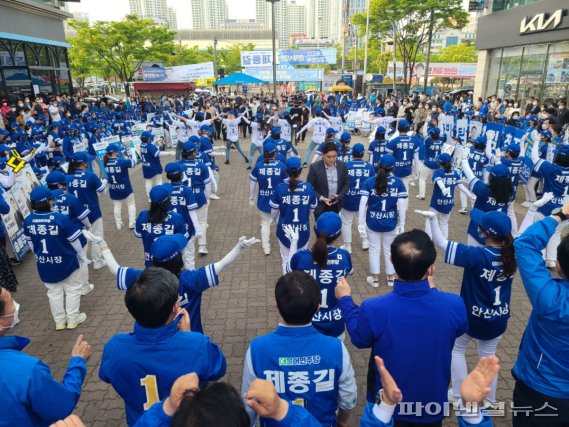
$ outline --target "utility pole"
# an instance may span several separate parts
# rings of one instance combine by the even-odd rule
[[[275,19],[275,3],[281,0],[265,0],[271,3],[272,7],[271,6],[272,24],[272,48],[273,64],[272,68],[273,80],[273,95],[276,99],[277,95],[277,90],[276,67],[276,31],[275,26],[276,28]]]
[[[217,78],[218,65],[217,62],[217,38],[215,35],[214,40],[214,45],[213,43],[214,51],[213,63],[214,73],[214,78],[218,79]]]
[[[434,13],[435,12],[431,11],[430,16],[430,20],[428,38],[428,42],[426,58],[425,72],[424,77],[423,90],[426,95],[428,80],[430,63],[431,49],[432,38],[433,34],[434,20]]]
[[[365,84],[367,72],[368,60],[368,55],[369,35],[370,31],[369,30],[370,8],[370,0],[367,0],[366,11],[367,11],[366,16],[366,34],[364,60],[364,68],[362,82],[362,93],[365,97],[366,90],[365,92]]]
[[[394,24],[393,33],[393,86],[392,84],[393,95],[395,95],[396,91],[396,68],[397,64],[396,51],[396,43],[395,30],[395,26]]]
[[[342,35],[343,33],[342,42],[342,55],[341,74],[343,75],[345,71],[346,47],[346,36],[348,32],[348,20],[349,8],[350,0],[343,0],[342,26],[343,30]]]

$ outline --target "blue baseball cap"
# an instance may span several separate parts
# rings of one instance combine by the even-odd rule
[[[333,212],[326,212],[321,214],[317,220],[315,226],[315,231],[318,236],[320,233],[324,233],[327,238],[333,238],[337,236],[341,233],[342,221],[340,217],[337,213]]]
[[[315,111],[315,115],[319,115],[322,111],[320,108],[316,108]]]
[[[351,141],[351,135],[347,132],[343,132],[340,137],[340,140],[343,141]]]
[[[502,237],[511,233],[511,221],[506,213],[498,211],[483,212],[481,209],[476,208],[471,211],[470,215],[473,223],[487,231],[490,235],[497,237]]]
[[[450,163],[452,159],[451,160],[451,156],[447,153],[443,153],[438,156],[438,161],[442,163]]]
[[[31,168],[32,169],[35,175],[38,176],[42,176],[46,173],[43,170],[35,166]]]
[[[119,145],[115,143],[111,143],[113,144],[109,144],[106,148],[106,152],[109,153],[118,153],[121,151],[121,147],[119,147]]]
[[[487,143],[487,137],[485,135],[481,135],[475,138],[475,143],[484,144],[486,145]]]
[[[281,129],[278,127],[273,127],[271,130],[271,134],[279,134],[281,133]]]
[[[407,128],[411,126],[411,122],[410,124],[407,120],[400,120],[397,125],[398,127]]]
[[[494,166],[490,168],[489,167],[490,174],[499,178],[508,177],[511,175],[509,170],[508,167],[503,164],[498,164]]]
[[[435,134],[440,135],[441,132],[439,128],[435,127],[434,127],[429,130],[430,135],[431,134]]]
[[[54,198],[52,193],[48,188],[44,186],[40,186],[33,190],[30,195],[30,200],[33,202],[39,202],[48,200],[52,200]]]
[[[569,145],[562,145],[558,148],[554,150],[554,154],[556,154],[569,155]]]
[[[154,139],[154,135],[150,132],[148,131],[144,131],[140,136],[141,140],[143,138],[150,140],[148,141],[152,141]]]
[[[171,192],[171,190],[169,186],[163,185],[157,185],[150,190],[149,196],[151,201],[154,202],[159,203],[163,203],[169,199]]]
[[[184,143],[182,147],[183,151],[189,152],[196,151],[197,149],[197,145],[193,142],[188,141]]]
[[[88,153],[84,152],[77,152],[72,155],[72,160],[77,163],[87,163],[91,162],[94,158],[93,156],[88,155]]]
[[[263,145],[263,149],[264,153],[268,153],[271,154],[276,152],[276,148],[274,144],[271,142],[267,142]]]
[[[356,143],[352,148],[352,153],[357,154],[361,154],[365,152],[365,148],[363,144],[359,143]]]
[[[210,131],[210,127],[208,125],[204,124],[200,126],[200,131],[208,131],[208,132]]]
[[[177,174],[185,172],[184,171],[182,167],[179,163],[174,162],[170,162],[172,163],[168,163],[165,167],[165,170],[166,174],[170,174],[172,175]]]
[[[527,120],[532,121],[537,121],[538,119],[539,118],[535,115],[530,115],[527,119]]]
[[[188,241],[183,234],[178,233],[171,235],[164,235],[157,238],[152,244],[150,249],[150,253],[154,260],[161,262],[166,262],[171,260],[181,253],[186,246]]]
[[[376,133],[385,133],[386,131],[385,127],[381,126],[378,126],[376,130]]]
[[[68,180],[67,176],[62,172],[58,170],[55,170],[51,172],[46,176],[46,183],[49,184],[67,184]]]
[[[380,165],[381,166],[390,168],[394,167],[395,163],[395,159],[393,155],[389,154],[386,154],[382,156],[379,163]]]
[[[330,127],[331,128],[327,128],[326,133],[327,135],[331,135],[336,134],[336,130],[334,130],[334,129]]]
[[[263,118],[263,114],[259,113],[257,113],[255,117],[257,118],[255,119],[261,119]]]
[[[302,169],[302,165],[300,159],[296,157],[292,157],[286,160],[286,170],[289,171],[297,171]]]
[[[198,143],[199,145],[200,140],[198,136],[194,135],[192,135],[188,140],[188,141],[193,143],[197,145]]]
[[[543,130],[539,132],[542,134],[540,135],[542,135],[546,138],[550,138],[552,137],[552,133],[548,130]]]
[[[10,150],[10,148],[4,144],[0,144],[0,152],[5,152]]]
[[[512,143],[505,147],[504,146],[504,151],[519,153],[521,150],[520,145],[515,143]]]

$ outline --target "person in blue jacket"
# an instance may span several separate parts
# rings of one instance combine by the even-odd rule
[[[401,413],[401,405],[395,410],[394,422],[415,423],[440,423],[445,415],[444,406],[448,400],[447,395],[451,372],[451,357],[455,339],[465,333],[468,327],[465,305],[460,296],[440,291],[429,284],[435,272],[436,250],[434,244],[425,232],[416,229],[397,236],[391,245],[391,256],[397,276],[392,292],[366,300],[359,307],[354,303],[349,286],[344,278],[336,287],[336,294],[346,322],[346,328],[354,345],[359,348],[372,348],[372,356],[379,355],[392,370],[393,377],[405,393],[404,401],[412,405],[412,409]],[[370,359],[366,400],[372,404],[382,386],[378,372]],[[441,410],[424,411],[425,405],[435,405]]]
[[[513,395],[513,404],[517,407],[543,408],[543,410],[527,413],[519,413],[513,417],[513,427],[544,426],[560,427],[566,425],[569,416],[569,237],[565,237],[558,246],[556,268],[559,278],[553,278],[542,257],[542,252],[560,224],[566,224],[569,216],[569,205],[565,204],[562,208],[554,209],[549,216],[533,224],[518,237],[514,243],[515,252],[523,285],[532,306],[532,310],[521,343],[518,356],[511,373],[516,381]],[[544,418],[540,415],[550,414]]]
[[[71,414],[79,400],[81,393],[81,389],[87,373],[87,361],[93,353],[92,349],[88,342],[83,339],[83,335],[79,336],[72,349],[70,361],[63,376],[62,382],[56,381],[52,376],[49,367],[39,359],[22,351],[30,342],[30,338],[14,335],[5,335],[19,323],[20,307],[8,290],[0,286],[0,367],[0,405],[2,412],[0,419],[0,427],[24,426],[29,427],[45,427]]]
[[[357,390],[354,373],[349,354],[342,341],[318,332],[311,322],[319,307],[322,298],[321,291],[313,277],[302,271],[294,271],[281,277],[277,282],[275,288],[276,305],[284,322],[275,331],[252,340],[245,357],[242,386],[242,394],[248,390],[251,383],[257,378],[266,379],[273,383],[279,396],[290,402],[304,407],[324,426],[346,425],[351,411],[356,406]],[[255,424],[256,414],[250,410],[251,425]],[[263,417],[260,425],[264,424]]]
[[[416,211],[427,218],[431,225],[435,245],[445,251],[445,262],[464,268],[461,290],[461,295],[466,305],[469,325],[467,333],[457,338],[452,354],[451,376],[452,394],[456,401],[460,397],[460,385],[467,374],[467,365],[465,357],[466,348],[473,339],[477,340],[478,356],[494,356],[501,337],[505,333],[511,310],[510,301],[513,278],[517,268],[513,244],[512,227],[510,219],[505,212],[493,211],[485,213],[475,208],[471,213],[472,220],[478,226],[479,232],[484,238],[484,246],[471,246],[447,240],[431,211]],[[492,384],[488,398],[489,404],[494,404],[496,400],[497,377]]]
[[[127,206],[129,222],[128,223],[129,229],[134,229],[136,218],[136,208],[133,190],[129,174],[129,169],[134,168],[137,163],[135,154],[128,150],[125,157],[121,158],[122,146],[116,143],[107,145],[106,154],[103,159],[108,179],[108,187],[109,195],[113,203],[113,211],[117,230],[121,230],[124,226],[122,219],[122,206],[125,201]]]
[[[287,271],[303,271],[313,276],[321,290],[322,298],[319,309],[312,319],[312,325],[320,332],[326,335],[343,339],[345,335],[344,320],[333,291],[340,278],[353,274],[353,269],[350,255],[345,249],[337,248],[331,244],[341,235],[342,223],[340,216],[334,212],[324,212],[317,220],[315,226],[316,240],[311,249],[305,249],[297,252],[298,233],[294,227],[289,225],[286,230],[287,236],[291,242],[289,263],[287,265]]]
[[[177,276],[164,269],[152,267],[145,270],[126,292],[125,305],[135,320],[134,332],[125,334],[117,334],[105,344],[99,372],[100,380],[110,383],[125,402],[127,424],[132,427],[143,413],[169,394],[172,385],[179,376],[191,372],[196,372],[202,386],[208,381],[214,381],[222,377],[226,370],[226,361],[221,349],[205,335],[190,331],[190,320],[187,311],[179,307],[179,284]]]
[[[342,248],[346,249],[351,255],[352,251],[352,224],[355,216],[359,220],[357,215],[361,198],[360,190],[366,180],[375,175],[376,172],[371,164],[363,160],[365,149],[363,145],[359,143],[353,146],[352,151],[352,160],[346,163],[350,184],[350,188],[344,197],[342,209],[340,211],[340,216],[342,220],[342,233],[343,244]],[[362,242],[362,249],[365,250],[369,249],[369,244],[366,232],[360,234]]]

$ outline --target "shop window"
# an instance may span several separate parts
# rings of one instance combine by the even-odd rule
[[[37,53],[35,48],[34,45],[26,45],[25,48],[26,56],[28,65],[31,66],[38,66],[39,62],[37,57]]]
[[[35,93],[49,94],[53,92],[52,82],[51,75],[52,72],[49,70],[42,70],[32,69],[30,70],[32,77],[32,84],[34,88]]]
[[[58,50],[59,66],[62,67],[68,67],[69,65],[67,62],[66,53],[66,49],[60,48]]]
[[[10,48],[9,41],[6,45],[4,42],[0,42],[0,64],[3,66],[14,66],[13,58],[12,57],[10,52]]]
[[[500,70],[502,55],[502,49],[494,49],[491,53],[489,72],[488,78],[487,89],[485,93],[486,96],[490,96],[497,93],[497,88],[498,82],[500,75]]]
[[[543,102],[548,104],[552,102],[556,103],[562,100],[568,101],[569,97],[569,41],[558,42],[551,44],[549,52],[546,70],[546,76],[543,94],[542,95]]]
[[[518,90],[518,82],[520,74],[520,69],[522,62],[523,47],[504,48],[503,51],[502,58],[497,89],[496,93],[498,97],[507,99],[518,98],[517,94]]]
[[[26,66],[26,61],[24,49],[24,44],[22,43],[18,43],[15,48],[14,51],[15,66]]]
[[[518,95],[519,99],[524,100],[531,97],[541,98],[542,87],[546,61],[547,51],[547,44],[541,45],[529,45],[524,47],[524,52],[520,76],[519,94]]]
[[[42,66],[48,67],[52,67],[53,65],[51,58],[51,53],[49,48],[45,47],[44,47],[40,49],[39,54],[39,65]]]

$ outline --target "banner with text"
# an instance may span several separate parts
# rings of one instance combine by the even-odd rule
[[[337,48],[328,48],[324,49],[296,50],[278,50],[278,64],[301,65],[313,65],[330,64],[332,65],[337,63]]]
[[[203,63],[169,67],[143,67],[143,80],[147,82],[185,82],[194,81],[201,79],[214,78],[213,62],[207,62]]]
[[[324,70],[319,68],[310,68],[306,69],[277,69],[277,81],[282,82],[289,82],[293,81],[297,82],[304,81],[308,82],[311,81],[322,81],[324,77]],[[263,68],[245,68],[243,72],[248,75],[262,80],[268,82],[273,82],[272,67],[265,67]]]
[[[429,67],[429,78],[441,77],[452,78],[463,78],[465,79],[474,78],[476,74],[477,64],[475,63],[431,63]],[[423,78],[425,75],[425,63],[416,63],[411,77]],[[402,78],[404,69],[402,62],[397,62],[396,75],[397,78]],[[393,62],[389,60],[388,69],[386,76],[393,76]]]

